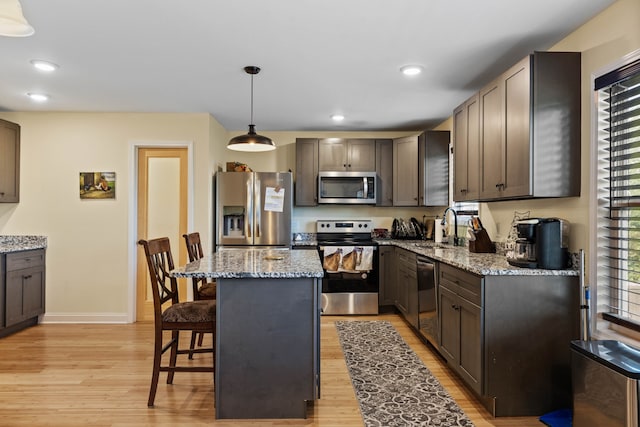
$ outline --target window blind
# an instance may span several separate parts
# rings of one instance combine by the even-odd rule
[[[597,297],[598,311],[607,320],[640,330],[640,61],[636,61],[595,80],[598,106],[598,257]]]
[[[459,216],[478,216],[478,207],[479,203],[475,202],[455,202],[453,206],[454,209]]]

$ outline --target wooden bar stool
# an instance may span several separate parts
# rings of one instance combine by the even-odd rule
[[[214,373],[215,357],[215,348],[185,349],[179,349],[179,331],[190,331],[194,334],[199,333],[211,333],[215,335],[216,309],[216,300],[208,300],[179,302],[177,279],[167,275],[174,267],[169,240],[166,236],[158,239],[138,241],[144,248],[151,279],[151,286],[153,295],[155,332],[153,371],[148,403],[149,408],[153,406],[160,372],[168,372],[167,384],[173,384],[174,372],[209,372]],[[177,366],[177,354],[187,354],[191,356],[194,352],[199,353],[212,352],[214,360],[213,366]],[[162,355],[170,349],[169,363],[162,366]],[[171,338],[167,344],[163,342],[163,331],[171,331]]]
[[[206,278],[192,278],[194,301],[205,300],[216,300],[216,285],[215,281],[209,283]],[[182,236],[185,240],[189,261],[192,262],[203,257],[203,251],[199,232],[193,232]],[[190,348],[195,349],[196,337],[197,333],[193,332],[192,334]],[[200,333],[198,337],[198,346],[202,346],[204,334]],[[192,359],[193,353],[189,354],[189,358]]]

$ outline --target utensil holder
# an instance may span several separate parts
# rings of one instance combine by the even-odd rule
[[[469,240],[469,251],[476,253],[496,253],[496,248],[495,243],[491,241],[485,229],[480,229],[482,230],[473,231],[474,237],[475,235],[475,240]]]

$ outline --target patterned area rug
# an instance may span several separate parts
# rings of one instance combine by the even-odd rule
[[[347,365],[360,407],[366,427],[417,426],[474,426],[471,421],[388,321],[337,321],[336,326]]]

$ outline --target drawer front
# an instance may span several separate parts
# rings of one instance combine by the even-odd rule
[[[404,264],[399,267],[399,271],[400,271],[404,274],[410,278],[415,279],[417,279],[417,275],[416,266],[411,266],[407,264]]]
[[[453,267],[443,263],[441,263],[439,276],[440,280],[440,285],[449,288],[465,299],[479,306],[482,306],[482,288],[483,280],[482,278]]]
[[[396,253],[397,267],[400,280],[413,280],[417,280],[417,273],[416,254],[407,250],[403,249],[396,249]]]
[[[459,293],[459,281],[457,273],[457,269],[455,269],[443,263],[440,263],[440,267],[438,275],[439,282],[439,286],[447,288],[457,294]]]
[[[44,266],[44,250],[31,250],[27,251],[8,253],[6,256],[6,271],[12,271],[41,266]]]
[[[412,266],[412,268],[415,268],[416,264],[417,255],[414,253],[407,250],[401,249],[402,250],[397,250],[396,254],[398,262],[407,264],[408,265]]]

